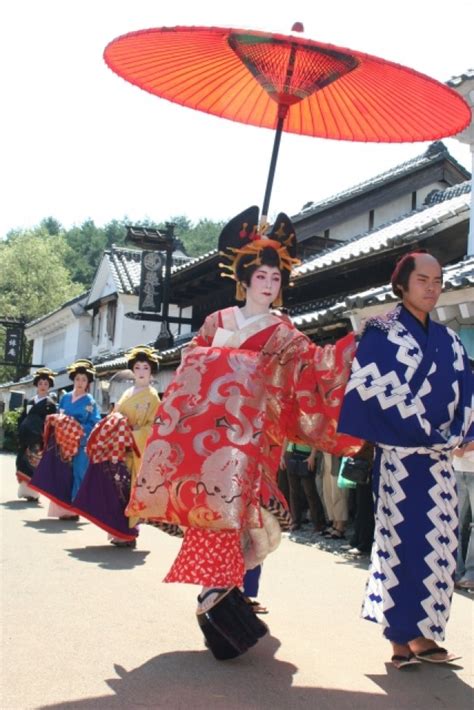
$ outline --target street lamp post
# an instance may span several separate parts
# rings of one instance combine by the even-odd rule
[[[173,337],[169,328],[170,319],[169,314],[170,286],[172,255],[175,248],[174,233],[174,223],[166,223],[163,233],[157,229],[127,226],[127,240],[144,250],[165,252],[166,256],[165,262],[164,277],[162,283],[162,300],[161,315],[156,309],[153,314],[137,313],[128,313],[127,317],[142,320],[150,320],[161,322],[160,330],[154,345],[159,350],[163,350],[173,346]]]
[[[163,285],[163,294],[162,317],[160,330],[155,345],[158,350],[162,350],[172,346],[173,342],[173,337],[169,328],[169,309],[170,283],[172,260],[172,255],[175,246],[174,239],[174,225],[166,222],[166,229],[170,231],[165,232],[167,239],[165,247],[166,258],[165,267],[165,275]]]

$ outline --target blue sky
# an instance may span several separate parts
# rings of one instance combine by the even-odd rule
[[[0,48],[2,95],[0,198],[0,236],[17,227],[30,227],[51,214],[67,227],[91,217],[98,224],[126,216],[132,221],[147,217],[159,221],[184,213],[194,222],[200,218],[227,219],[250,204],[262,202],[273,137],[273,132],[223,120],[175,105],[141,91],[114,75],[103,62],[102,52],[108,42],[120,34],[149,27],[184,25],[211,25],[246,28],[288,33],[296,19],[304,23],[306,37],[370,53],[414,68],[443,82],[472,66],[472,2],[456,0],[441,5],[425,0],[384,3],[368,0],[319,3],[312,0],[294,0],[283,7],[274,0],[242,0],[238,3],[182,0],[167,3],[150,0],[10,0],[0,10]],[[270,213],[282,210],[294,215],[307,201],[318,201],[425,151],[428,143],[395,145],[340,142],[284,134],[282,142]],[[454,139],[444,141],[454,157],[471,170],[470,148]]]

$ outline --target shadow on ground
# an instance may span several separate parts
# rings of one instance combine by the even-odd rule
[[[86,524],[78,521],[68,520],[62,520],[58,518],[46,518],[35,521],[24,520],[25,527],[31,528],[47,534],[57,534],[67,532],[80,532]]]
[[[347,549],[351,547],[349,541],[353,533],[349,528],[344,539],[338,540],[334,540],[325,538],[319,534],[313,532],[312,525],[303,525],[301,529],[296,531],[289,532],[289,540],[295,543],[317,548],[318,549],[332,554],[338,558],[337,562],[340,563],[350,564],[357,568],[368,569],[369,565],[369,555],[355,556],[348,554]]]
[[[25,499],[16,499],[14,500],[6,501],[0,504],[1,507],[11,510],[15,510],[32,509],[40,510],[42,508],[41,504],[33,501],[29,501]]]
[[[71,558],[72,557],[80,561],[95,564],[102,568],[109,570],[119,570],[130,569],[145,564],[146,558],[150,553],[148,551],[144,551],[128,548],[115,547],[110,544],[106,545],[94,546],[87,546],[79,548],[65,549]]]
[[[105,681],[115,694],[43,706],[36,710],[113,710],[117,708],[167,708],[171,710],[236,710],[240,709],[253,710],[289,708],[295,709],[302,708],[325,710],[398,710],[402,708],[421,710],[451,707],[461,710],[469,710],[472,706],[471,690],[450,668],[430,667],[425,664],[405,673],[388,666],[386,675],[369,676],[375,685],[372,693],[323,688],[317,687],[318,679],[317,665],[314,674],[314,687],[300,687],[291,685],[298,667],[273,657],[281,643],[272,636],[266,638],[255,648],[241,658],[226,662],[217,662],[207,650],[167,653],[154,657],[139,667],[128,671],[120,665],[113,666],[117,677]],[[344,672],[341,668],[341,684]]]

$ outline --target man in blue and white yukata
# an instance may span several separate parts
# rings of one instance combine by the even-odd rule
[[[362,611],[362,617],[384,625],[384,635],[393,645],[392,663],[399,669],[423,661],[445,664],[460,657],[440,647],[437,642],[443,641],[450,610],[456,564],[458,516],[455,477],[452,466],[452,453],[456,446],[473,440],[472,413],[473,382],[467,355],[457,335],[452,330],[429,319],[442,290],[442,270],[438,260],[426,253],[418,252],[402,256],[391,278],[392,288],[401,301],[391,313],[367,321],[356,353],[339,423],[339,431],[359,437],[376,445],[373,478],[375,502],[375,530],[370,571]]]

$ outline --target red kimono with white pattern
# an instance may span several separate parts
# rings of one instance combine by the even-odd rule
[[[276,475],[284,439],[303,442],[319,449],[339,455],[349,455],[361,448],[360,440],[337,433],[337,420],[355,348],[354,337],[350,334],[333,345],[318,347],[294,327],[288,317],[269,313],[240,324],[236,307],[210,314],[197,335],[183,353],[182,362],[164,396],[143,456],[142,465],[127,508],[127,514],[152,521],[170,531],[179,527],[184,530],[184,540],[180,552],[165,580],[223,587],[241,585],[244,569],[239,535],[246,529],[262,527],[261,506],[274,510],[286,506],[276,484]]]

